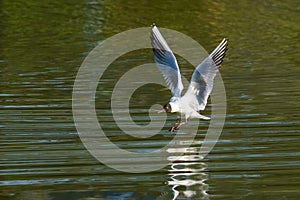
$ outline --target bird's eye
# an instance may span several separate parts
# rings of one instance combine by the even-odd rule
[[[164,108],[166,112],[171,112],[171,107],[169,103],[167,104],[165,104],[163,108]]]

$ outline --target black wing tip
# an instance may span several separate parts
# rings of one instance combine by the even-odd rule
[[[151,26],[151,29],[157,28],[156,24],[154,22]]]
[[[216,49],[219,49],[217,48],[222,47],[223,48],[224,46],[226,50],[228,46],[228,38],[224,37],[223,39],[219,44]]]
[[[220,42],[223,43],[228,43],[228,38],[224,37],[222,41]]]
[[[223,38],[223,39],[213,52],[211,53],[211,57],[215,63],[215,65],[219,68],[220,68],[224,58],[228,49],[228,40],[227,38]]]

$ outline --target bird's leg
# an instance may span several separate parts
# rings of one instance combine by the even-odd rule
[[[180,123],[178,127],[178,129],[183,125],[187,124],[188,122],[186,117],[185,120],[185,121]]]
[[[179,130],[179,128],[183,125],[187,124],[188,123],[187,118],[188,117],[185,117],[185,121],[183,122],[181,122],[181,118],[179,118],[181,117],[177,118],[175,123],[169,130],[170,132],[174,132],[175,130]]]
[[[187,117],[186,117],[184,122],[182,122],[178,125],[177,130],[183,125],[187,124]]]
[[[180,124],[181,120],[180,115],[176,120],[174,124],[169,130],[170,132],[174,132],[174,131],[179,129],[181,122]]]

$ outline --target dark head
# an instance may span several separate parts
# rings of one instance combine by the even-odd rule
[[[162,110],[158,111],[158,113],[169,112],[173,111],[172,110],[170,103],[168,103],[164,105]]]
[[[170,103],[168,103],[164,105],[163,109],[167,112],[171,112],[172,110]]]

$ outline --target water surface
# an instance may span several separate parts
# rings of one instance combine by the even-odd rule
[[[300,195],[300,153],[299,148],[300,120],[299,109],[300,91],[299,86],[300,62],[299,51],[300,15],[300,4],[296,1],[213,1],[184,2],[160,1],[77,1],[68,2],[26,1],[1,1],[0,6],[0,89],[0,200],[35,199],[55,200],[66,199],[82,200],[93,199],[298,199]],[[102,164],[89,154],[80,140],[74,124],[72,113],[72,90],[77,71],[85,57],[98,43],[117,33],[134,28],[149,26],[154,22],[159,26],[176,30],[193,38],[210,52],[224,36],[229,40],[229,49],[221,71],[226,89],[227,101],[227,114],[224,129],[218,143],[210,154],[202,160],[197,156],[209,122],[201,121],[196,139],[189,148],[172,150],[186,153],[182,159],[172,163],[172,152],[170,152],[169,165],[160,170],[148,173],[133,174],[116,171]],[[124,149],[141,152],[154,150],[168,143],[173,136],[167,130],[177,116],[169,116],[166,126],[161,134],[144,140],[126,136],[116,125],[112,117],[110,107],[110,98],[113,87],[119,77],[130,68],[141,64],[153,62],[152,51],[147,49],[128,54],[114,62],[97,88],[96,105],[98,118],[113,142]],[[131,113],[137,124],[147,124],[149,121],[147,109],[154,103],[164,104],[169,98],[169,92],[158,86],[153,85],[137,91],[131,102]],[[180,57],[179,62],[183,74],[189,78],[194,68]],[[203,114],[210,115],[210,105]]]

